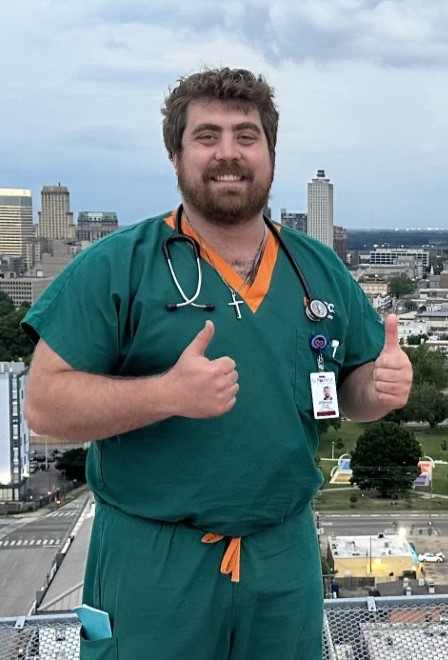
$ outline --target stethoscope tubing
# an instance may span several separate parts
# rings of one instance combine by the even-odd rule
[[[174,229],[174,233],[164,240],[162,248],[163,248],[164,256],[175,285],[183,300],[181,303],[169,303],[165,306],[169,311],[173,311],[178,308],[190,305],[208,311],[212,311],[216,308],[212,303],[200,304],[195,302],[199,297],[202,286],[202,270],[200,262],[201,259],[199,243],[193,238],[183,233],[181,223],[184,205],[180,204],[177,210]],[[187,296],[176,276],[172,263],[170,251],[170,246],[175,242],[185,242],[192,248],[197,267],[198,277],[198,282],[196,290],[192,297]],[[301,284],[305,293],[305,299],[304,301],[306,313],[309,319],[313,321],[322,320],[328,314],[317,316],[310,307],[314,303],[326,308],[325,304],[313,298],[310,287],[302,270],[286,244],[283,238],[273,222],[264,214],[263,219],[268,228],[275,236],[282,250],[289,261]]]

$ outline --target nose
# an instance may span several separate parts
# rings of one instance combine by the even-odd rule
[[[241,154],[238,143],[235,139],[233,135],[229,134],[222,134],[216,146],[215,154],[215,158],[220,161],[229,161],[240,160]]]

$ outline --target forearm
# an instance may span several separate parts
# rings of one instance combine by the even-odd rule
[[[380,399],[374,385],[374,376],[375,362],[370,362],[358,368],[349,374],[342,384],[338,391],[338,397],[341,410],[346,417],[354,421],[363,422],[374,421],[388,414],[394,408]]]
[[[73,371],[59,373],[38,383],[33,383],[33,375],[31,370],[25,401],[25,412],[30,428],[41,435],[49,435],[74,442],[81,442],[106,438],[139,428],[167,418],[173,414],[172,404],[167,395],[167,388],[163,386],[163,376],[140,378],[116,378]]]
[[[199,419],[220,416],[229,411],[235,403],[238,390],[237,375],[234,360],[225,356],[212,360],[205,358],[204,352],[214,333],[214,325],[209,321],[186,348],[171,369],[160,375],[135,378],[92,374],[74,369],[55,352],[41,339],[37,344],[29,373],[25,401],[25,413],[29,427],[37,433],[75,442],[81,442],[106,438],[128,432],[174,416],[180,416]]]

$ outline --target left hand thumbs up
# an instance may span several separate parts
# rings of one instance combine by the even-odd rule
[[[378,401],[392,409],[401,408],[406,404],[412,384],[412,366],[408,357],[399,345],[398,330],[398,320],[395,314],[391,314],[386,318],[385,325],[385,340],[383,349],[375,363],[374,375],[374,385]]]

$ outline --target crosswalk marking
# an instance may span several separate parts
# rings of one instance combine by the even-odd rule
[[[30,539],[0,539],[0,548],[21,548],[34,546],[37,547],[53,547],[60,546],[62,542],[61,538],[43,539],[37,539],[34,538]]]

